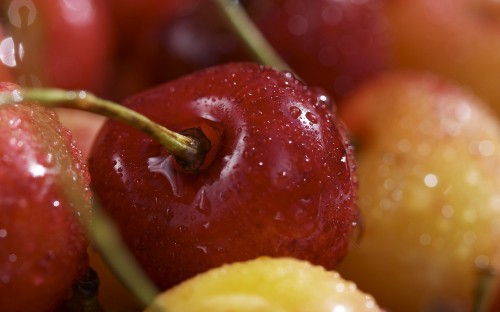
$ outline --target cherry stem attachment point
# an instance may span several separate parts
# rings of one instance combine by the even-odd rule
[[[189,171],[196,171],[201,164],[205,151],[201,151],[199,147],[199,141],[195,138],[177,133],[166,128],[154,122],[145,116],[134,111],[124,106],[98,97],[93,94],[83,90],[77,91],[70,91],[61,89],[45,88],[28,88],[21,91],[0,95],[0,103],[30,101],[37,102],[47,107],[62,107],[82,110],[99,114],[118,120],[136,128],[151,136],[156,141],[162,145],[171,154],[185,163],[190,165]]]

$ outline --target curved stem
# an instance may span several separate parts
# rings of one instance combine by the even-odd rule
[[[165,147],[170,153],[183,159],[188,160],[197,154],[196,146],[196,142],[193,138],[182,135],[172,131],[152,121],[147,117],[116,103],[96,97],[95,95],[85,91],[70,91],[59,89],[38,89],[24,89],[22,97],[24,101],[36,101],[41,103],[45,106],[54,107],[62,107],[78,109],[95,113],[119,120],[148,134]]]
[[[279,55],[269,43],[255,25],[237,0],[215,0],[215,1],[223,16],[226,19],[233,29],[243,41],[248,49],[260,63],[270,66],[280,70],[286,70],[291,72],[292,70],[287,63],[283,61]]]
[[[165,312],[165,310],[154,305],[154,298],[159,294],[159,290],[152,283],[144,273],[137,262],[123,242],[119,233],[115,225],[99,206],[94,203],[93,211],[94,215],[93,222],[91,229],[91,236],[93,244],[108,265],[117,276],[122,283],[135,295],[144,308],[147,307],[155,312]]]
[[[136,128],[151,136],[154,140],[161,144],[169,153],[175,156],[179,163],[189,172],[194,172],[199,169],[207,152],[207,147],[197,138],[184,135],[170,130],[154,122],[145,116],[114,102],[102,99],[88,92],[82,90],[78,91],[71,91],[59,89],[43,88],[28,88],[21,91],[18,90],[0,93],[0,104],[11,103],[16,103],[24,101],[35,101],[47,107],[62,107],[82,110],[99,114],[118,120]]]

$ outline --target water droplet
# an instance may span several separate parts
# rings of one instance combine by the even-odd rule
[[[422,245],[426,245],[425,246],[430,244],[432,239],[431,240],[431,236],[429,234],[425,234],[425,233],[421,235],[420,234],[419,241]]]
[[[335,290],[339,293],[343,293],[346,289],[346,287],[344,283],[340,282],[335,286]]]
[[[206,246],[198,245],[195,247],[203,252],[203,253],[208,254],[208,247]]]
[[[290,111],[292,118],[296,119],[299,118],[302,113],[301,109],[295,106],[291,106],[290,109]]]
[[[195,204],[195,209],[200,212],[206,216],[209,216],[211,212],[211,203],[206,194],[205,189],[202,189],[197,195],[195,199],[196,203]]]
[[[177,170],[174,169],[171,163],[173,161],[175,161],[172,155],[166,157],[160,156],[148,158],[148,168],[151,172],[155,172],[160,173],[166,177],[170,184],[172,189],[173,194],[178,197],[182,197],[183,191],[182,184],[180,180],[180,176]]]
[[[0,281],[5,284],[9,283],[11,278],[10,277],[9,275],[5,274],[0,277]]]
[[[430,174],[425,175],[424,179],[424,183],[427,187],[432,188],[436,187],[438,183],[438,177],[434,174],[430,173]]]
[[[490,262],[489,258],[485,255],[480,255],[476,257],[474,262],[477,268],[482,269],[487,269],[490,263]]]
[[[480,154],[484,156],[489,156],[493,155],[495,151],[495,147],[493,143],[489,140],[484,140],[480,142],[478,148]]]
[[[305,116],[311,123],[316,124],[318,123],[318,119],[316,115],[311,112],[307,112],[305,115]]]
[[[0,238],[4,238],[6,237],[8,232],[7,231],[6,229],[0,229]]]
[[[463,234],[463,240],[466,245],[473,245],[476,241],[476,234],[473,232],[469,231]]]
[[[35,275],[37,276],[34,276],[32,281],[34,286],[38,286],[42,285],[45,281],[45,278],[44,277],[40,275]]]
[[[8,258],[8,259],[11,263],[15,263],[17,260],[17,255],[13,254],[10,254]]]
[[[442,215],[446,218],[449,218],[453,217],[454,213],[454,208],[452,206],[448,205],[444,205],[441,210]]]

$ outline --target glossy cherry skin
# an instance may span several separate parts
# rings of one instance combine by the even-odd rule
[[[349,94],[351,90],[377,73],[392,66],[391,39],[387,31],[383,0],[351,1],[311,0],[241,0],[242,5],[263,35],[280,55],[301,78],[309,83],[323,88],[336,100],[342,99]],[[240,39],[235,36],[214,7],[213,2],[207,1],[191,13],[166,25],[162,38],[165,58],[159,59],[159,64],[164,63],[163,74],[171,78],[183,70],[195,69],[231,61],[251,60],[252,56],[243,47]]]
[[[56,305],[70,293],[72,285],[86,270],[88,261],[86,252],[88,244],[84,229],[90,223],[90,177],[79,152],[75,147],[68,130],[62,126],[53,112],[34,103],[22,103],[0,105],[0,269],[0,311],[53,311]],[[10,91],[20,87],[10,84],[0,83],[0,91]]]
[[[386,27],[385,17],[383,14],[384,0],[344,1],[316,0],[264,0],[262,1],[249,1],[248,10],[258,27],[273,46],[298,74],[303,79],[311,84],[319,86],[326,90],[336,99],[341,99],[347,96],[355,87],[364,82],[375,74],[390,67],[392,63],[391,43]]]
[[[297,257],[332,269],[348,251],[349,242],[359,219],[355,200],[357,188],[352,151],[343,126],[332,113],[328,98],[294,78],[292,74],[252,64],[235,63],[208,69],[146,91],[125,101],[125,105],[176,131],[200,126],[213,144],[205,168],[195,173],[185,173],[162,148],[143,133],[113,121],[107,122],[96,139],[89,163],[94,188],[102,205],[116,221],[126,242],[152,279],[162,288],[168,288],[196,274],[225,263],[250,259],[261,255]]]
[[[74,89],[84,89],[99,93],[104,92],[106,80],[109,68],[109,59],[113,46],[112,31],[107,8],[101,0],[52,0],[20,1],[8,0],[1,3],[0,8],[3,17],[4,35],[2,41],[2,52],[8,51],[11,53],[1,59],[0,67],[6,67],[12,71],[16,83],[25,86],[47,86]]]

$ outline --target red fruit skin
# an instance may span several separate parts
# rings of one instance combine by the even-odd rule
[[[15,51],[16,65],[12,68],[15,78],[15,82],[24,86],[47,86],[71,89],[84,89],[98,93],[104,92],[105,84],[109,69],[109,58],[113,49],[113,37],[108,9],[101,0],[41,0],[25,2],[9,0],[3,2],[0,8],[5,17],[2,21],[4,25],[5,35],[13,38]]]
[[[322,87],[336,100],[343,99],[354,88],[374,75],[392,66],[394,62],[384,9],[385,0],[347,1],[315,0],[260,0],[246,1],[242,1],[248,14],[268,41],[280,55],[301,78],[309,84]],[[163,64],[162,74],[172,78],[183,72],[232,61],[251,60],[252,56],[247,53],[238,39],[219,15],[213,3],[208,1],[186,16],[166,25],[164,33],[161,37],[165,51],[158,63]]]
[[[55,114],[47,109],[32,103],[0,105],[0,296],[0,311],[51,311],[71,290],[72,283],[86,270],[88,261],[86,251],[88,244],[84,231],[84,224],[88,226],[90,219],[90,206],[89,175],[79,152],[74,146],[69,131],[62,127]],[[0,91],[10,91],[19,87],[11,84],[0,83]]]
[[[149,275],[162,288],[168,288],[196,274],[228,262],[252,259],[260,255],[297,257],[332,269],[347,252],[351,235],[358,221],[358,212],[355,202],[357,187],[352,151],[343,126],[332,113],[328,98],[298,81],[291,74],[252,64],[236,63],[208,69],[146,91],[125,101],[125,105],[178,132],[194,126],[211,127],[220,137],[209,136],[213,143],[220,139],[220,145],[211,164],[198,173],[187,174],[171,163],[162,148],[143,133],[113,121],[106,122],[98,136],[91,154],[89,165],[96,192],[102,204],[116,221],[126,242]],[[161,166],[147,167],[151,160],[164,161]]]
[[[249,11],[259,28],[272,45],[300,76],[305,82],[322,87],[336,99],[341,99],[348,95],[352,89],[375,74],[389,67],[392,62],[390,47],[390,42],[383,13],[384,0],[346,1],[316,0],[274,0],[276,1],[250,2]]]

